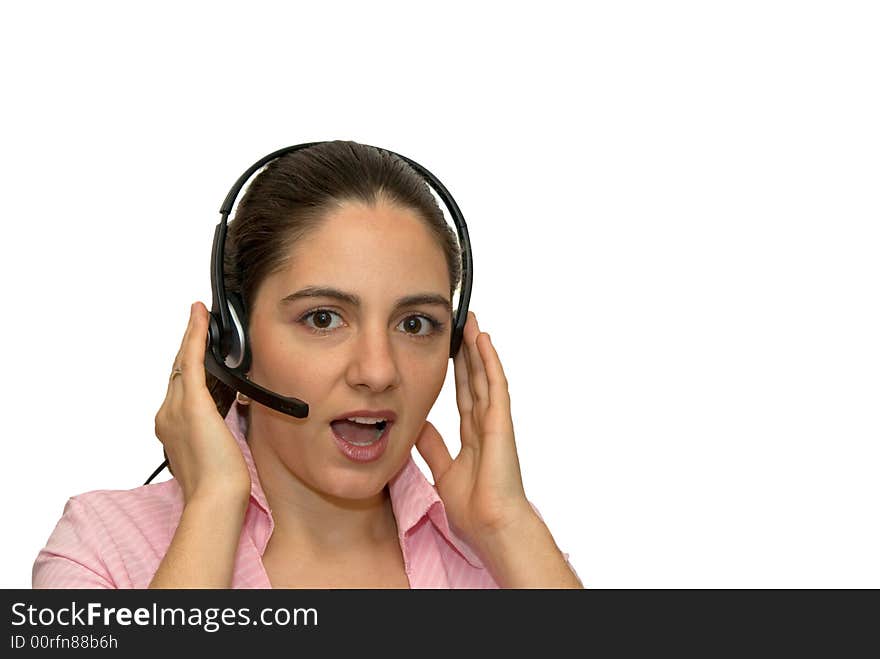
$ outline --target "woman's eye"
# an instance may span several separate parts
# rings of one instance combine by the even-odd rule
[[[434,333],[438,330],[437,323],[425,316],[419,315],[412,315],[403,320],[398,327],[402,327],[404,332],[418,338],[426,338]]]
[[[309,329],[316,333],[322,333],[336,329],[340,325],[331,325],[333,315],[339,317],[339,313],[324,309],[320,309],[307,313],[302,317],[301,322],[304,322]],[[314,324],[308,322],[309,318],[313,320]]]
[[[415,314],[407,317],[397,326],[402,332],[416,339],[426,339],[441,332],[444,326],[442,323],[422,314]],[[336,312],[326,309],[318,309],[306,313],[298,321],[303,324],[314,334],[328,334],[342,326],[340,322],[334,323],[334,317],[341,321],[341,316]]]

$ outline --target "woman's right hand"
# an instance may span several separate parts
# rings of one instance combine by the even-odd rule
[[[185,505],[198,498],[234,500],[246,504],[251,490],[250,475],[240,447],[221,416],[207,387],[204,364],[208,330],[209,314],[207,309],[200,301],[192,305],[190,319],[174,364],[183,374],[170,378],[165,399],[155,418],[155,432],[164,447],[170,471],[182,488]]]

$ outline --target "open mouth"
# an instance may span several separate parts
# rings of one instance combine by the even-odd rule
[[[354,419],[350,417],[336,420],[330,422],[331,435],[339,451],[348,459],[356,463],[371,463],[380,459],[385,452],[390,442],[390,434],[394,423],[394,419],[376,419],[366,418]]]
[[[339,419],[331,422],[330,424],[337,437],[354,446],[369,446],[377,442],[382,436],[389,422],[384,420],[371,422],[365,422],[347,419]]]

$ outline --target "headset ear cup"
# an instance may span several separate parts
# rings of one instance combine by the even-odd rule
[[[236,293],[228,293],[227,298],[234,327],[226,328],[229,333],[229,343],[230,349],[226,358],[227,366],[246,373],[250,366],[250,353],[247,332],[247,319],[240,296]]]
[[[460,349],[463,339],[463,327],[464,323],[461,321],[462,315],[462,310],[460,310],[456,315],[451,335],[450,354],[450,358],[454,359]],[[464,317],[466,320],[468,310],[464,309]]]
[[[214,312],[209,311],[208,341],[206,347],[206,352],[211,351],[215,356],[218,354],[222,354],[222,332],[220,326],[220,322]]]

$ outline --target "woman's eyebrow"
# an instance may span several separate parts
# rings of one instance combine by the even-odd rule
[[[280,302],[281,307],[298,299],[320,297],[333,298],[359,308],[362,304],[358,295],[330,287],[308,286],[283,298]],[[449,300],[442,295],[434,293],[419,293],[402,297],[396,301],[394,309],[399,309],[405,307],[421,305],[434,305],[443,306],[451,315],[452,309]]]

